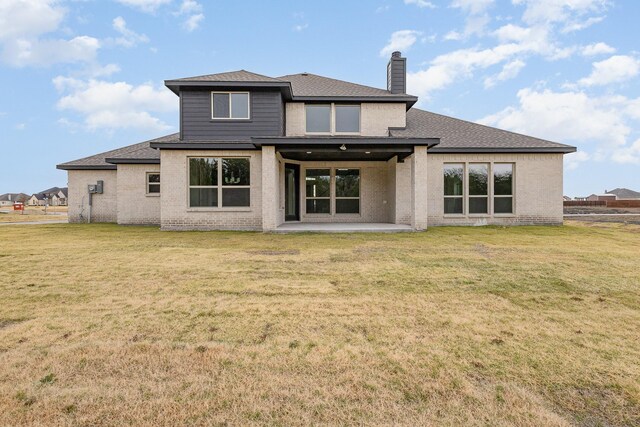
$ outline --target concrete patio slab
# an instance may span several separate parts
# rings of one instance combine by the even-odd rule
[[[326,233],[346,233],[369,232],[387,233],[394,232],[410,232],[414,230],[409,225],[405,225],[388,223],[307,223],[293,222],[280,225],[275,231],[277,233],[290,233],[303,232]]]

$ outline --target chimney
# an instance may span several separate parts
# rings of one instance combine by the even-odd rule
[[[392,53],[387,66],[387,90],[394,94],[406,94],[406,58],[401,57],[401,52],[396,51]]]

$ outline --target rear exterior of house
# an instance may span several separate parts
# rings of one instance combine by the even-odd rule
[[[165,81],[166,86],[180,98],[180,132],[59,165],[68,172],[68,201],[70,222],[92,221],[158,225],[165,230],[215,230],[219,229],[276,231],[286,223],[383,223],[404,225],[411,230],[425,230],[428,226],[500,224],[562,224],[563,154],[575,151],[573,147],[476,124],[414,108],[417,98],[406,93],[406,59],[395,51],[387,66],[387,89],[379,89],[305,73],[274,78],[241,71]]]

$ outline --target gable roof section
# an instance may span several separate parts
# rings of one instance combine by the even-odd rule
[[[212,74],[191,77],[168,80],[174,82],[192,82],[196,81],[221,82],[233,83],[234,82],[284,82],[278,79],[244,70],[235,71]]]
[[[414,108],[407,111],[406,128],[401,129],[395,128],[390,128],[390,136],[421,138],[440,138],[440,144],[428,151],[433,153],[482,152],[545,152],[568,153],[576,151],[575,147],[524,135],[479,124]]]
[[[16,201],[19,199],[25,199],[25,200],[30,198],[30,196],[24,193],[7,193],[0,195],[0,201]]]
[[[610,191],[606,191],[606,194],[615,195],[620,199],[640,199],[640,192],[635,191],[625,188],[617,188],[615,189]]]
[[[107,161],[107,159],[122,163],[159,163],[160,159],[157,150],[150,148],[150,144],[154,142],[175,142],[179,141],[179,134],[176,133],[158,138],[135,144],[72,161],[57,165],[57,169],[68,170],[114,170],[117,168],[116,164]],[[149,162],[150,159],[156,160],[153,162]]]

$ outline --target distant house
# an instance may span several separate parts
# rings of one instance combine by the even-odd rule
[[[588,201],[613,201],[617,200],[617,196],[614,194],[592,194],[585,199]]]
[[[616,189],[609,191],[604,190],[606,194],[612,194],[617,196],[617,200],[631,200],[640,199],[640,192],[635,191],[625,188],[616,188]]]
[[[566,196],[563,196],[563,201],[572,201],[572,198],[568,196],[564,195]]]
[[[53,187],[34,194],[30,197],[28,201],[28,205],[33,206],[43,206],[48,203],[48,205],[53,206],[66,206],[68,197],[68,188]]]
[[[28,194],[22,193],[7,193],[0,195],[0,206],[12,206],[16,202],[21,202],[25,203],[29,198]]]
[[[28,201],[28,205],[31,206],[44,206],[46,203],[46,198],[44,194],[42,193],[36,193],[31,196]]]

